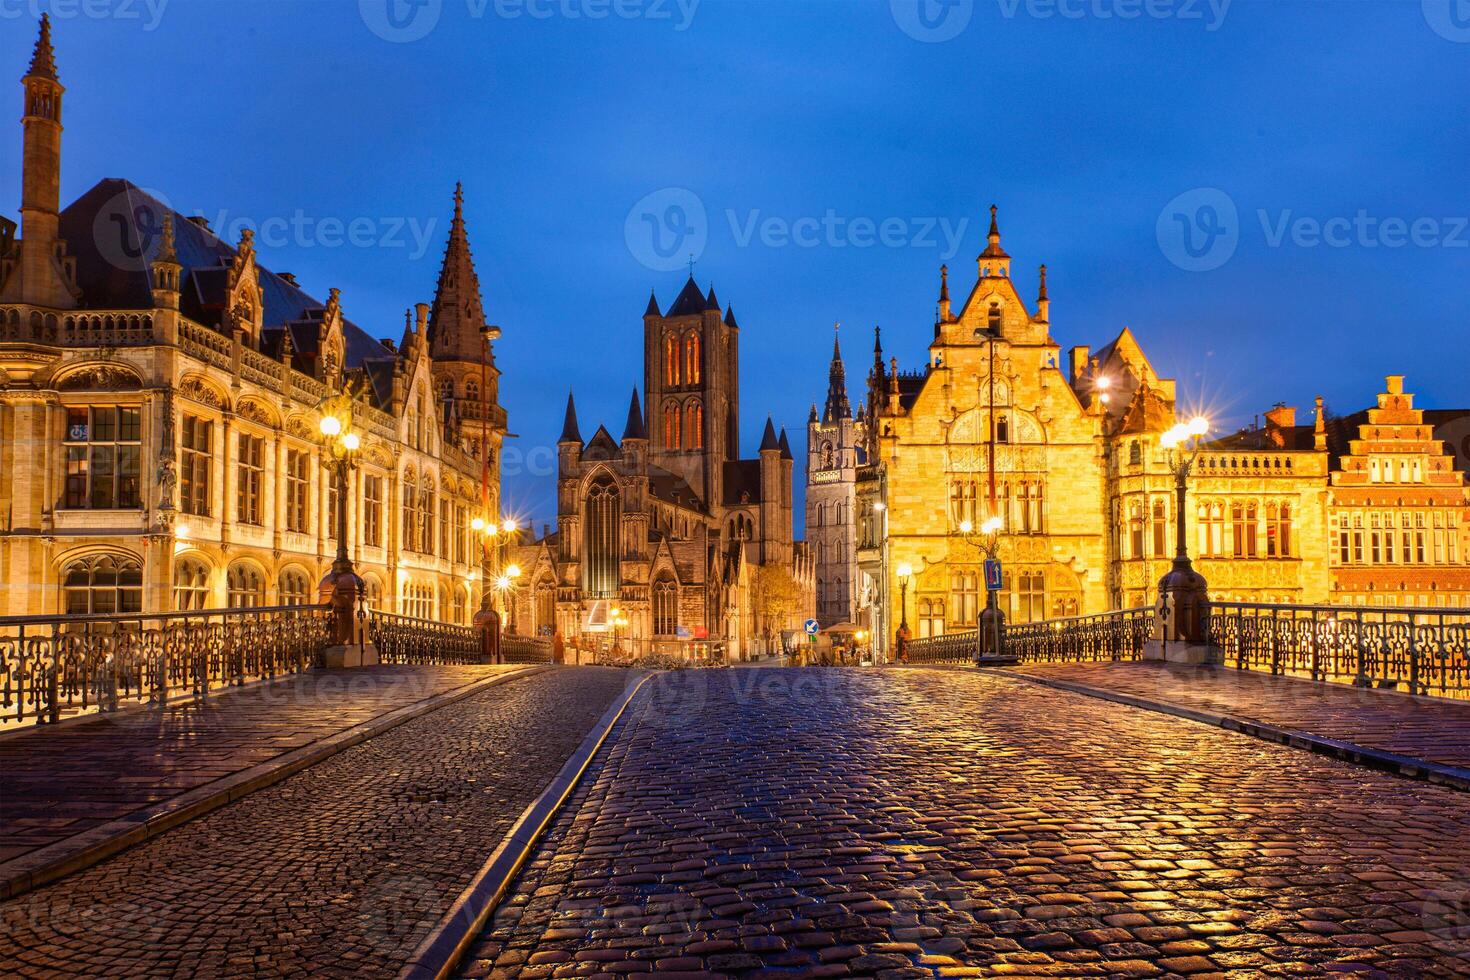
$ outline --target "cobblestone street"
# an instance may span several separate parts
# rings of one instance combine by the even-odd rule
[[[630,676],[620,671],[587,668],[546,673],[494,687],[417,718],[288,778],[56,883],[0,905],[0,976],[392,976],[532,800],[536,799]]]
[[[657,971],[661,976],[1156,976],[1171,975],[1294,976],[1353,970],[1369,977],[1470,975],[1470,796],[1194,723],[985,672],[754,670],[661,674],[639,695],[461,967],[468,976],[576,976]]]

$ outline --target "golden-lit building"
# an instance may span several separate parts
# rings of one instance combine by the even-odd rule
[[[980,549],[960,531],[996,514],[1003,522],[998,554],[1005,570],[999,604],[1010,622],[1026,622],[1151,604],[1176,552],[1175,480],[1160,436],[1176,423],[1176,384],[1158,375],[1128,329],[1096,352],[1081,346],[1064,351],[1052,337],[1045,265],[1034,305],[1021,299],[993,213],[973,290],[955,312],[949,298],[948,268],[942,268],[934,337],[922,368],[905,373],[876,346],[866,405],[857,415],[867,444],[854,478],[859,620],[889,641],[903,621],[916,638],[972,628],[985,601]],[[1188,481],[1186,536],[1191,556],[1215,601],[1470,606],[1470,498],[1451,443],[1467,412],[1442,411],[1434,423],[1413,406],[1400,377],[1391,376],[1377,407],[1344,419],[1328,419],[1319,398],[1310,423],[1297,426],[1295,410],[1280,404],[1265,415],[1265,424],[1205,442]]]
[[[324,303],[305,292],[290,274],[265,269],[248,230],[233,244],[220,240],[201,218],[186,218],[127,180],[103,180],[65,208],[60,207],[62,95],[47,22],[43,20],[25,87],[24,150],[20,237],[0,228],[0,567],[0,615],[157,611],[312,602],[336,552],[337,508],[348,506],[350,552],[375,607],[446,621],[467,622],[481,601],[474,582],[480,554],[467,525],[475,514],[498,511],[498,458],[505,425],[490,342],[458,194],[435,302],[408,314],[400,343],[378,340],[348,319],[337,288]],[[319,426],[322,402],[345,389],[353,394],[352,425],[361,438],[361,457],[342,501],[326,466]]]

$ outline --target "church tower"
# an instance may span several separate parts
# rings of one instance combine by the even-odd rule
[[[833,356],[829,365],[828,391],[820,417],[814,404],[808,420],[808,443],[806,520],[807,536],[815,555],[817,580],[817,620],[824,626],[855,619],[858,574],[856,546],[855,498],[857,466],[866,455],[863,423],[852,417],[839,338],[834,336]]]
[[[645,314],[645,388],[650,461],[682,477],[713,509],[723,505],[724,463],[739,457],[739,422],[738,329],[732,309],[722,314],[713,286],[704,294],[691,276],[669,309],[661,314],[656,298],[651,295]]]
[[[30,67],[22,80],[25,94],[23,121],[24,132],[21,216],[22,220],[18,276],[12,271],[0,294],[6,300],[54,308],[75,308],[76,301],[59,236],[59,187],[60,183],[63,86],[59,82],[52,44],[49,17],[43,13]]]

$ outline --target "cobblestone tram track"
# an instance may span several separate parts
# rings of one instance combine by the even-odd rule
[[[84,871],[0,905],[0,976],[258,976],[391,977],[468,882],[526,806],[537,797],[628,681],[627,672],[589,668],[555,671],[486,690],[412,721]]]
[[[1470,976],[1470,809],[1459,791],[1421,784],[1179,719],[997,676],[935,671],[752,670],[665,675],[636,699],[460,968],[469,977],[617,976],[652,971],[662,976],[1297,976],[1349,970],[1369,977]]]

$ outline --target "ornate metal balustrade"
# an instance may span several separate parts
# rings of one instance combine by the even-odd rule
[[[506,634],[502,636],[500,642],[501,658],[504,663],[525,664],[540,664],[551,663],[553,659],[553,647],[551,641],[541,637],[530,637]]]
[[[1153,629],[1154,611],[1151,607],[1137,607],[1093,615],[1079,616],[1011,626],[1006,629],[1006,650],[1024,662],[1083,662],[1137,660],[1142,656],[1143,646]]]
[[[1006,626],[1004,633],[1005,651],[1025,662],[1068,662],[1134,660],[1139,658],[1153,625],[1153,611],[1150,606],[1091,615]],[[976,635],[973,630],[909,641],[907,660],[911,663],[973,663],[976,650]]]
[[[93,709],[107,713],[132,704],[160,706],[181,693],[203,701],[211,689],[303,671],[313,665],[329,634],[331,615],[326,606],[283,606],[195,611],[180,613],[0,618],[0,728],[28,721],[57,722],[63,713]]]
[[[1417,693],[1470,697],[1470,609],[1309,606],[1220,602],[1211,604],[1209,626],[1212,643],[1221,649],[1224,666],[1369,686],[1389,687]]]
[[[370,609],[367,614],[366,624],[368,640],[376,646],[380,662],[396,664],[475,664],[483,662],[478,632],[473,628]]]

